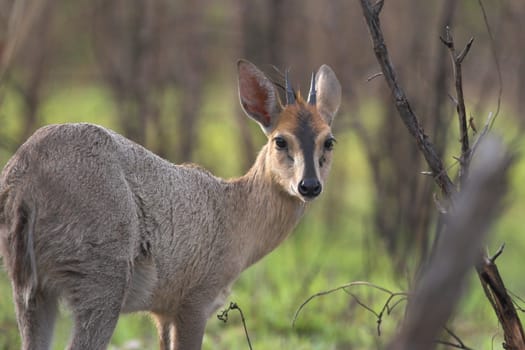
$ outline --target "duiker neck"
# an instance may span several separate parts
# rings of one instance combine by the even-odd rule
[[[239,208],[240,214],[233,224],[233,241],[244,242],[238,253],[245,258],[244,269],[254,263],[276,248],[289,235],[300,219],[306,206],[304,202],[284,191],[274,180],[268,165],[268,145],[265,145],[260,152],[253,166],[244,176],[228,181],[232,186],[231,198]]]

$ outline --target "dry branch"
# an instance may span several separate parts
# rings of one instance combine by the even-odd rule
[[[462,76],[462,63],[471,48],[474,38],[471,38],[462,51],[458,54],[456,51],[453,38],[450,32],[450,28],[446,26],[446,31],[445,38],[441,37],[440,39],[449,50],[454,70],[456,94],[456,107],[458,116],[460,135],[461,151],[461,155],[459,159],[460,163],[459,179],[460,189],[468,175],[468,171],[471,155],[471,151],[469,142],[468,129],[466,110],[464,99]]]
[[[525,337],[520,319],[517,314],[515,306],[511,297],[506,289],[496,264],[494,263],[495,259],[484,256],[482,260],[476,265],[476,269],[480,278],[480,281],[486,296],[495,311],[504,332],[505,344],[505,349],[520,350],[525,349]]]
[[[375,55],[381,67],[383,75],[391,91],[393,100],[401,118],[410,133],[415,139],[418,147],[426,160],[441,191],[448,197],[455,192],[455,187],[453,183],[450,179],[437,152],[425,133],[417,117],[413,111],[404,91],[398,82],[398,78],[391,61],[388,52],[383,36],[379,20],[379,13],[382,7],[383,1],[378,1],[374,6],[367,0],[361,0],[364,15],[372,38]]]

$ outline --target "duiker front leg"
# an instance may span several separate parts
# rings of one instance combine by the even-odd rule
[[[38,291],[29,297],[26,304],[24,293],[14,288],[14,292],[17,318],[19,328],[22,340],[22,349],[27,350],[45,350],[50,349],[52,340],[54,326],[57,313],[57,297],[51,293]]]

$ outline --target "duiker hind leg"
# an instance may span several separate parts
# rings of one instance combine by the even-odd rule
[[[24,293],[14,288],[16,312],[18,324],[22,339],[22,349],[27,350],[46,350],[51,348],[52,339],[54,326],[57,313],[57,298],[54,294],[46,292],[38,291],[34,293],[26,300]]]
[[[198,305],[185,304],[179,311],[175,323],[175,343],[174,350],[200,350],[202,345],[202,341],[208,315],[202,310],[202,306]]]
[[[128,274],[129,268],[127,264],[111,261],[103,266],[99,266],[96,273],[83,277],[73,281],[76,285],[73,290],[70,290],[66,298],[72,310],[74,321],[74,326],[73,333],[69,348],[75,350],[88,349],[93,350],[106,349],[109,343],[118,320],[127,287],[129,281]]]

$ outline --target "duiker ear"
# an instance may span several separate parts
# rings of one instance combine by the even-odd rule
[[[282,108],[278,99],[278,95],[272,82],[253,64],[245,60],[238,60],[238,80],[240,101],[243,109],[247,115],[259,123],[263,130],[268,136],[273,130]]]
[[[317,103],[316,101],[317,110],[330,126],[339,108],[341,100],[341,86],[333,70],[327,65],[322,65],[319,69],[316,75]]]

